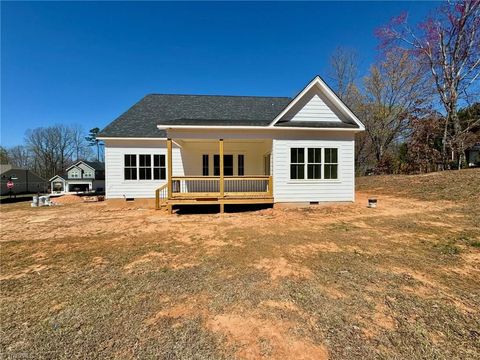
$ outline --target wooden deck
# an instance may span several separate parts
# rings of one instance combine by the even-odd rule
[[[224,177],[223,182],[220,176],[192,176],[188,177],[184,176],[180,177],[175,176],[171,178],[171,184],[168,183],[156,190],[156,209],[166,209],[171,212],[172,206],[179,205],[210,205],[219,204],[221,213],[225,204],[269,204],[273,203],[273,181],[272,176],[230,176]]]
[[[167,183],[155,191],[156,205],[156,209],[167,209],[170,214],[172,211],[172,207],[176,205],[207,205],[216,204],[220,205],[220,212],[224,212],[224,204],[269,204],[273,203],[273,177],[268,175],[260,176],[224,176],[224,143],[223,139],[219,139],[219,157],[220,161],[219,168],[220,176],[173,176],[172,157],[172,138],[167,138]]]

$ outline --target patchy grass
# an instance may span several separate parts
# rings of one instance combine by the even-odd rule
[[[396,358],[475,359],[480,357],[480,250],[478,185],[480,170],[471,170],[421,176],[370,177],[358,179],[357,204],[319,206],[303,209],[279,209],[233,214],[168,216],[134,203],[119,205],[113,202],[70,205],[33,209],[21,203],[1,206],[1,250],[0,255],[1,317],[0,350],[3,358],[181,358],[185,359],[258,358],[346,359],[365,358]],[[367,209],[366,202],[371,195],[379,199],[378,209]]]

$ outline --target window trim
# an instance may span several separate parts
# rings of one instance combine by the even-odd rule
[[[152,154],[148,154],[142,153],[143,154],[138,154],[138,180],[143,181],[149,181],[153,180],[153,173],[152,168],[153,170]],[[149,165],[146,165],[142,166],[141,164],[141,160],[142,156],[146,158],[144,159],[149,159]],[[150,176],[151,177],[142,179],[141,176],[141,170],[145,170],[145,175],[148,174],[148,169],[149,171]]]
[[[290,155],[290,148],[303,148],[307,157],[308,155],[308,148],[321,148],[322,164],[322,179],[307,179],[306,177],[303,179],[290,179],[290,167],[291,163],[289,158],[288,167],[288,177],[287,184],[294,184],[317,183],[338,183],[342,182],[341,163],[340,164],[341,154],[341,150],[339,145],[322,145],[313,144],[309,145],[292,145],[287,148]],[[337,149],[337,179],[324,179],[324,172],[325,156],[324,149],[326,148],[333,149]],[[307,159],[305,159],[305,175],[307,175]]]
[[[132,181],[138,181],[139,177],[138,168],[138,154],[125,154],[127,153],[123,154],[123,181],[131,182]],[[125,171],[127,168],[130,169],[135,169],[135,175],[136,175],[134,179],[127,179],[125,175]],[[127,166],[126,163],[126,158],[127,156],[134,157],[135,159],[135,166]]]
[[[152,181],[163,181],[167,180],[167,162],[166,155],[164,154],[152,154],[152,163],[151,161],[152,169]],[[155,170],[159,168],[159,173],[160,177],[159,179],[155,179]],[[155,157],[158,156],[159,158],[159,165],[155,167]],[[162,169],[164,169],[165,174],[165,178],[161,178]],[[161,159],[163,156],[164,161],[164,165],[162,167],[161,163]]]
[[[146,183],[146,184],[154,182],[160,182],[164,183],[167,181],[168,177],[167,157],[165,153],[160,153],[157,152],[149,154],[145,153],[138,154],[140,153],[131,154],[133,153],[123,153],[123,179],[122,184],[128,184],[134,181],[141,183]],[[140,155],[150,155],[150,167],[141,167],[144,168],[150,168],[151,175],[151,179],[140,179]],[[165,168],[165,179],[154,179],[154,172],[156,168],[160,168]],[[136,179],[125,179],[125,168],[136,169]],[[165,167],[160,166],[156,167],[154,164],[155,159],[155,155],[163,156],[165,159]],[[125,156],[135,156],[136,166],[128,166],[130,167],[125,166]]]

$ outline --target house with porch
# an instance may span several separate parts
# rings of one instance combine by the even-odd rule
[[[221,212],[227,204],[313,203],[326,202],[353,202],[355,196],[354,165],[355,134],[365,129],[362,123],[318,75],[293,98],[279,97],[151,94],[146,96],[102,130],[98,138],[105,142],[105,184],[106,198],[155,198],[157,208],[167,208],[170,212],[174,205],[219,204]]]
[[[85,193],[92,192],[103,193],[105,186],[105,166],[103,162],[93,161],[88,161],[80,160],[66,169],[65,173],[56,175],[49,180],[51,190],[51,194],[55,195],[55,194],[59,195],[71,193]]]

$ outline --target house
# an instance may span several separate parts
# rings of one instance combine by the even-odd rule
[[[152,94],[146,96],[102,130],[99,138],[105,142],[106,198],[156,198],[157,208],[188,204],[219,204],[222,212],[225,204],[282,203],[313,203],[333,201],[354,202],[354,162],[355,134],[365,129],[363,124],[318,75],[295,98],[279,97],[189,95],[166,95]]]
[[[466,156],[466,160],[469,167],[476,167],[480,166],[480,143],[477,143],[465,151]]]
[[[105,187],[105,164],[101,162],[84,161],[82,160],[77,162],[68,168],[66,170],[64,174],[55,176],[49,180],[51,187],[51,194],[61,194],[83,192],[103,192]]]
[[[45,192],[47,189],[47,181],[32,171],[31,170],[15,167],[10,164],[2,164],[0,167],[1,191],[1,195],[5,195],[11,193],[17,194],[28,193]],[[10,181],[13,182],[13,188],[9,189],[6,184]]]

